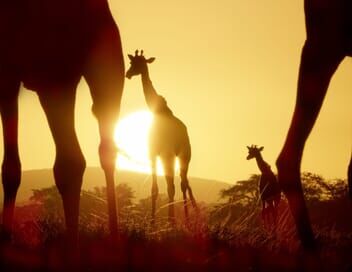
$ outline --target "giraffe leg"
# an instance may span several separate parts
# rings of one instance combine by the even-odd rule
[[[181,185],[181,189],[183,193],[184,197],[185,215],[187,220],[188,215],[187,202],[187,198],[186,193],[188,192],[189,197],[193,208],[198,212],[199,211],[194,197],[193,192],[190,186],[188,178],[188,170],[190,159],[191,158],[187,157],[180,156],[179,160],[180,162],[180,167]]]
[[[189,182],[187,177],[188,171],[189,159],[185,159],[181,157],[179,157],[180,167],[181,189],[183,195],[184,205],[184,210],[186,222],[188,222],[189,216],[188,212],[187,199],[187,191],[189,186]]]
[[[187,174],[187,170],[181,168],[180,170],[181,174],[181,190],[183,195],[184,205],[184,210],[186,222],[188,222],[189,216],[188,212],[187,199],[187,191],[188,185]]]
[[[156,202],[158,195],[158,187],[157,182],[156,165],[156,158],[152,158],[151,160],[152,164],[152,188],[151,192],[152,200],[152,222],[154,225],[155,221]]]
[[[110,232],[113,239],[117,238],[118,230],[114,175],[116,166],[116,159],[117,151],[114,139],[114,133],[120,110],[120,106],[124,83],[124,62],[120,35],[117,26],[113,23],[108,23],[101,27],[101,31],[97,35],[95,39],[95,43],[92,47],[83,74],[89,87],[93,102],[92,110],[98,122],[100,137],[99,155],[101,167],[104,171],[107,185],[107,194],[109,217]]]
[[[2,215],[3,219],[3,227],[1,235],[1,240],[6,241],[10,241],[12,232],[15,203],[18,188],[20,184],[21,174],[21,166],[18,149],[18,102],[19,82],[13,82],[13,84],[1,84],[1,89],[4,88],[4,90],[0,90],[1,95],[7,91],[11,93],[10,97],[6,95],[0,97],[0,110],[3,130],[4,156],[2,164],[2,179],[4,194],[3,211]]]
[[[316,45],[306,42],[302,52],[296,104],[294,113],[289,131],[283,148],[277,160],[278,176],[278,180],[288,200],[290,209],[294,218],[299,236],[305,248],[315,248],[315,242],[303,194],[300,176],[300,165],[303,151],[306,140],[314,124],[319,112],[331,78],[344,56],[336,53],[334,49],[323,48],[324,43]]]
[[[267,218],[266,213],[267,215],[266,205],[265,201],[262,200],[262,208],[261,215],[264,227],[266,227],[266,216]]]
[[[268,204],[268,215],[269,219],[268,220],[270,225],[273,225],[275,220],[275,214],[274,216],[275,210],[273,205],[273,201],[271,199]]]
[[[81,151],[75,131],[74,124],[75,85],[61,89],[44,91],[38,93],[41,104],[44,110],[54,139],[56,150],[56,156],[54,166],[54,175],[56,184],[62,198],[66,225],[68,242],[75,248],[78,244],[78,224],[79,206],[80,192],[83,174],[85,169],[85,160]]]
[[[163,157],[162,160],[165,176],[167,184],[167,189],[169,200],[169,209],[168,213],[170,222],[173,223],[175,222],[174,205],[175,188],[174,181],[174,172],[175,158],[173,157]]]
[[[351,157],[348,169],[348,180],[349,192],[349,196],[352,201],[352,155]]]

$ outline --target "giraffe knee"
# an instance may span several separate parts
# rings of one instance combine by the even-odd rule
[[[172,201],[174,200],[175,192],[175,186],[173,181],[172,178],[167,178],[167,183],[169,200]]]
[[[183,169],[181,169],[180,172],[181,184],[181,188],[182,192],[185,192],[189,186],[189,182],[187,176],[187,170]]]
[[[117,148],[114,142],[108,141],[104,141],[103,143],[102,141],[99,147],[99,154],[101,167],[102,167],[104,171],[108,171],[115,168],[117,152]]]
[[[186,193],[188,185],[186,181],[181,181],[181,190],[183,193],[184,195]]]
[[[80,191],[82,183],[82,179],[84,171],[86,167],[86,163],[84,158],[82,154],[80,154],[75,156],[71,155],[67,156],[57,156],[54,167],[54,171],[55,181],[57,187],[61,195],[65,194],[67,192],[75,192]]]
[[[155,184],[153,184],[152,187],[151,194],[153,199],[157,199],[159,193],[158,188],[159,187]]]
[[[2,181],[5,194],[10,197],[16,194],[20,184],[21,176],[21,164],[18,156],[17,156],[13,158],[5,158],[2,164]]]

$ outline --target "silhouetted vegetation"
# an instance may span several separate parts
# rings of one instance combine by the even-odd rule
[[[275,229],[263,226],[258,188],[259,175],[252,175],[246,180],[239,181],[232,186],[219,192],[221,202],[214,204],[201,204],[200,214],[191,213],[190,222],[186,223],[184,219],[182,201],[174,203],[177,221],[175,227],[168,223],[168,196],[160,195],[157,202],[157,219],[155,225],[151,225],[151,198],[136,200],[131,189],[127,184],[119,184],[116,188],[117,201],[119,206],[119,221],[121,239],[112,249],[109,241],[108,220],[106,196],[104,187],[81,191],[80,227],[82,250],[85,260],[83,267],[98,270],[105,266],[116,267],[138,271],[148,268],[163,272],[166,268],[171,271],[189,270],[202,271],[220,267],[222,272],[235,269],[239,271],[275,269],[279,270],[300,271],[306,266],[304,259],[300,260],[296,259],[302,254],[285,198],[280,204],[278,224]],[[327,180],[317,174],[303,173],[302,177],[307,201],[315,231],[323,249],[321,262],[332,271],[338,271],[352,264],[349,257],[352,253],[352,218],[346,215],[346,208],[350,205],[347,195],[347,180]],[[51,187],[38,190],[34,190],[29,202],[16,210],[15,245],[25,248],[57,252],[53,247],[59,243],[64,232],[63,211],[60,197],[56,187]],[[47,258],[48,263],[53,262]]]

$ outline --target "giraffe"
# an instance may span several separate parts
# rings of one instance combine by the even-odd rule
[[[120,35],[106,0],[62,0],[34,1],[21,0],[19,1],[2,1],[0,5],[0,108],[3,130],[4,156],[2,164],[2,180],[4,192],[3,215],[2,221],[3,227],[2,239],[6,241],[11,241],[16,194],[21,181],[21,165],[18,148],[18,101],[21,82],[28,89],[35,91],[46,116],[55,143],[56,155],[53,169],[55,181],[63,202],[67,241],[73,245],[78,245],[78,222],[80,191],[86,163],[77,138],[74,125],[74,112],[76,89],[82,75],[88,84],[93,102],[92,111],[98,122],[100,138],[99,151],[100,162],[106,178],[110,221],[110,229],[112,237],[117,236],[117,221],[114,184],[114,176],[116,149],[113,138],[115,124],[118,118],[124,82],[124,63]]]
[[[281,199],[281,191],[275,175],[272,171],[270,165],[265,162],[260,152],[263,151],[264,147],[259,148],[255,145],[250,146],[252,147],[247,146],[248,152],[247,160],[255,158],[259,169],[261,172],[261,176],[259,184],[259,189],[260,197],[262,201],[262,217],[265,223],[269,223],[269,218],[272,217],[274,221],[274,225],[276,223],[277,213],[277,209]]]
[[[278,170],[278,180],[288,200],[291,212],[295,221],[298,234],[303,246],[307,249],[316,249],[316,243],[312,229],[303,194],[300,175],[300,166],[305,143],[311,131],[319,113],[321,107],[331,79],[342,60],[347,56],[352,56],[352,1],[346,0],[324,0],[320,1],[312,0],[304,0],[306,31],[307,35],[302,52],[299,73],[296,103],[291,123],[286,138],[285,142],[276,162]],[[348,179],[351,199],[352,180],[351,173],[352,156],[351,156],[348,173]]]
[[[174,204],[173,206],[175,192],[174,179],[174,173],[175,159],[178,158],[180,166],[181,188],[183,195],[184,205],[184,209],[186,220],[188,221],[187,192],[194,208],[197,209],[197,205],[192,192],[187,175],[191,156],[191,147],[186,127],[184,123],[176,117],[168,106],[166,100],[156,92],[149,77],[148,64],[153,62],[155,58],[146,59],[143,55],[143,49],[139,56],[136,49],[135,56],[128,55],[131,65],[125,76],[129,79],[134,76],[141,75],[144,95],[148,107],[153,114],[153,123],[149,135],[149,157],[151,162],[152,174],[152,220],[154,223],[155,215],[155,207],[158,194],[156,167],[157,156],[161,159],[167,183],[169,202],[169,217],[170,221],[174,221]]]

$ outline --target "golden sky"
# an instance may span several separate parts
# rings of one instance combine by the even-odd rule
[[[216,1],[184,0],[172,1],[154,0],[144,1],[131,0],[127,1],[109,0],[111,9],[120,28],[127,67],[127,53],[143,48],[146,56],[155,56],[156,60],[150,67],[151,78],[157,91],[166,98],[171,109],[187,125],[193,149],[193,155],[190,167],[190,175],[233,182],[259,172],[255,162],[246,160],[246,145],[256,144],[264,146],[263,156],[276,172],[274,162],[282,146],[290,121],[294,105],[300,51],[305,38],[303,1],[281,0],[256,1],[252,0],[220,0]],[[320,116],[306,146],[302,169],[312,171],[327,177],[339,177],[344,178],[351,153],[352,136],[351,108],[352,94],[352,62],[347,58],[341,65],[332,82]],[[20,98],[20,148],[23,169],[50,168],[54,160],[54,145],[43,112],[34,92],[23,91]],[[97,147],[99,142],[97,124],[90,111],[91,101],[86,84],[82,82],[78,88],[76,111],[76,129],[89,167],[98,165]],[[139,78],[126,81],[122,103],[121,118],[133,112],[146,109]]]

